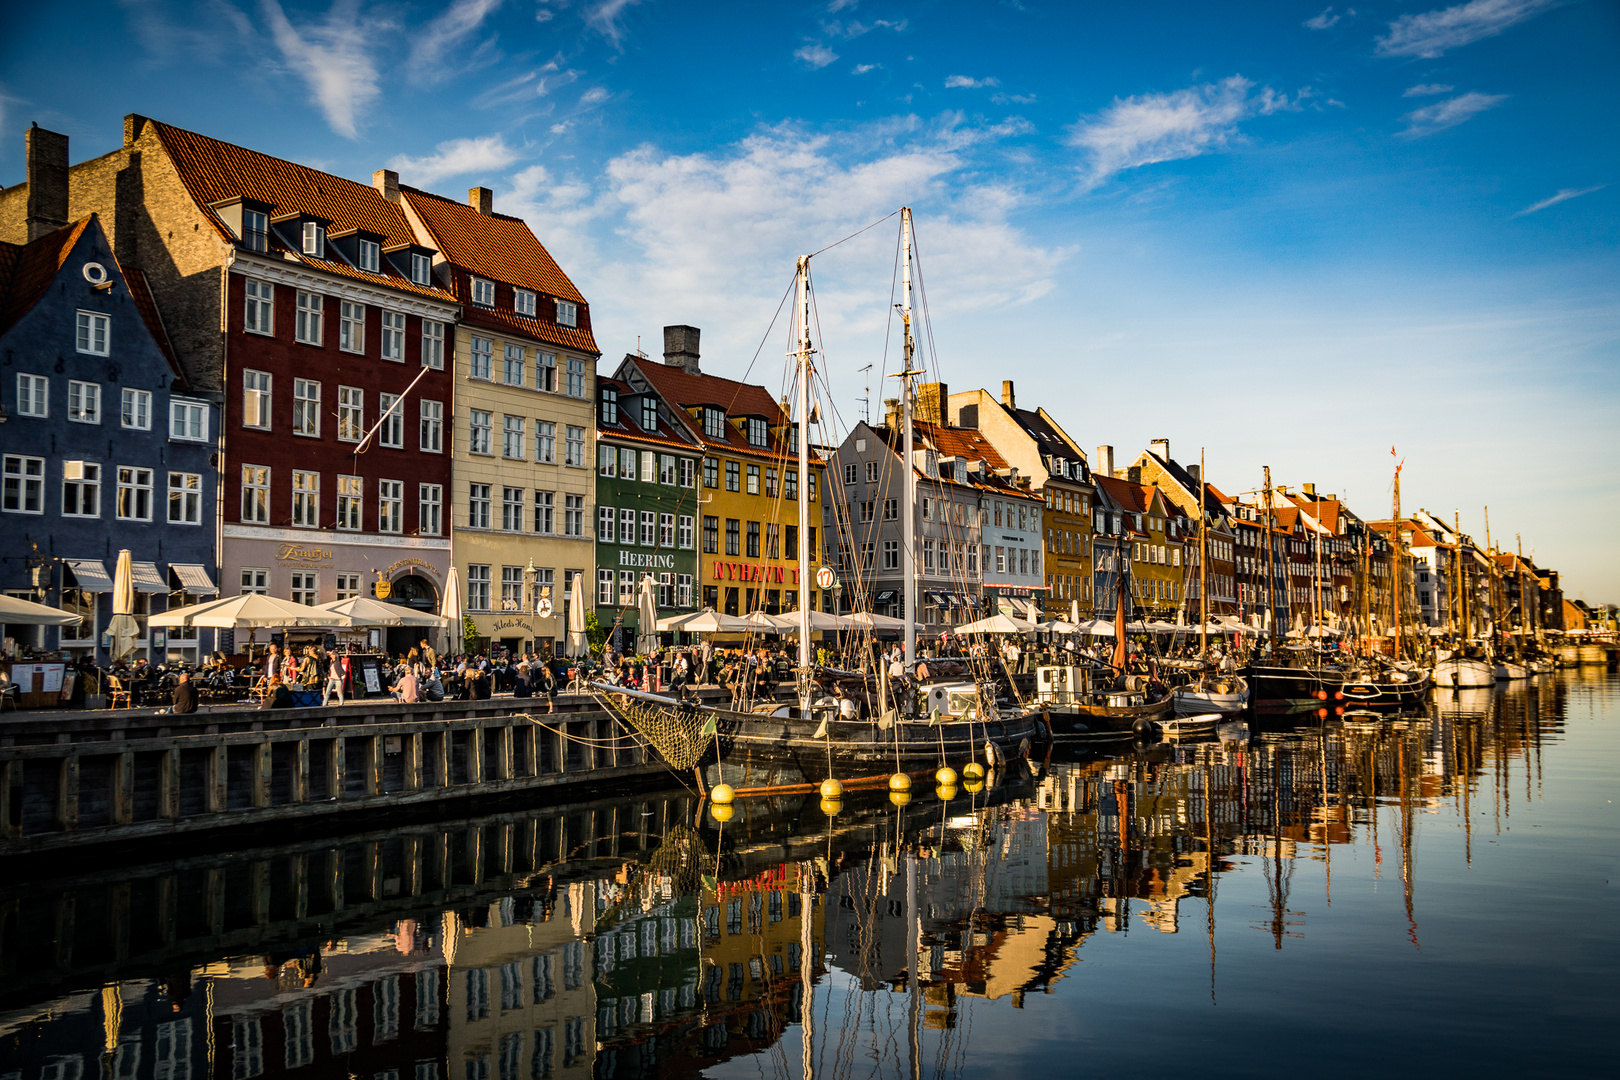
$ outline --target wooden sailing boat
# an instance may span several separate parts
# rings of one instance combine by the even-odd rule
[[[1175,713],[1179,716],[1198,718],[1214,714],[1218,717],[1237,715],[1247,709],[1249,701],[1249,685],[1246,678],[1233,672],[1221,673],[1205,673],[1195,681],[1174,688],[1172,692]],[[1198,484],[1199,538],[1199,577],[1200,657],[1206,667],[1210,662],[1208,632],[1210,617],[1208,593],[1208,558],[1206,462],[1201,449]]]

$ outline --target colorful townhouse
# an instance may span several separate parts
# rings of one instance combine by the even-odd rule
[[[1134,463],[1145,482],[1158,487],[1166,499],[1187,515],[1190,533],[1184,546],[1185,591],[1189,621],[1198,621],[1204,611],[1213,616],[1236,614],[1238,606],[1236,585],[1234,527],[1226,510],[1226,496],[1202,479],[1202,465],[1183,466],[1171,456],[1169,439],[1155,439]],[[1201,591],[1207,584],[1208,596],[1205,604]],[[1204,526],[1202,538],[1199,533],[1200,516]],[[1207,555],[1207,568],[1201,566]]]
[[[1188,518],[1166,498],[1157,486],[1142,483],[1141,469],[1133,465],[1120,470],[1124,476],[1103,474],[1100,467],[1105,460],[1111,465],[1112,447],[1099,448],[1099,470],[1093,474],[1093,482],[1111,529],[1108,534],[1117,555],[1128,554],[1131,601],[1137,616],[1172,621],[1185,598],[1184,547],[1188,542]],[[1109,603],[1103,606],[1104,613],[1112,613],[1117,577],[1109,590]]]

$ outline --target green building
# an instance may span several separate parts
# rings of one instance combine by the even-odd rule
[[[597,539],[594,608],[603,630],[611,630],[617,618],[622,629],[620,651],[634,653],[638,620],[636,588],[644,575],[650,575],[655,583],[659,619],[695,609],[694,581],[697,565],[695,529],[699,493],[696,478],[702,448],[686,417],[669,409],[649,385],[598,376]]]

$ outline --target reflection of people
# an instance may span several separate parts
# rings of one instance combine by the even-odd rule
[[[172,712],[178,714],[196,713],[198,706],[198,697],[196,687],[191,681],[189,672],[181,672],[178,678],[178,683],[172,694]]]

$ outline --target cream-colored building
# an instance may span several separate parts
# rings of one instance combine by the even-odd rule
[[[489,189],[472,188],[467,205],[399,185],[395,174],[381,170],[373,180],[388,198],[399,200],[422,243],[434,247],[436,279],[462,304],[462,321],[454,328],[454,399],[441,429],[453,462],[453,487],[446,508],[464,612],[476,629],[475,649],[501,645],[514,652],[557,648],[566,634],[566,597],[571,576],[584,574],[586,594],[594,564],[596,384],[597,350],[586,300],[522,220],[494,212]]]

